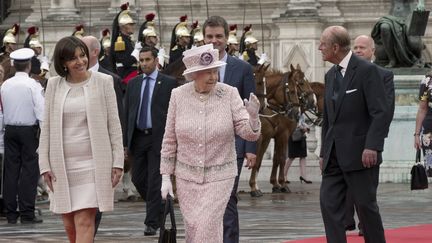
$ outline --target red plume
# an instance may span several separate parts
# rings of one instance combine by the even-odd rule
[[[84,28],[83,24],[80,24],[76,26],[75,29],[76,31],[80,31],[81,29],[85,29]]]
[[[155,17],[155,14],[154,13],[150,13],[145,16],[145,17],[148,22],[151,21],[153,21]]]
[[[252,25],[251,24],[244,27],[244,32],[248,32],[250,30]]]
[[[108,35],[109,35],[110,32],[108,28],[104,29],[102,32],[102,36],[104,37]]]
[[[29,27],[27,31],[28,35],[33,35],[38,32],[38,27],[34,26],[30,26],[32,27]]]
[[[230,31],[233,31],[237,29],[237,24],[233,24],[235,25],[230,25]]]
[[[191,28],[193,30],[197,28],[198,26],[198,20],[196,20],[196,21],[192,23]]]
[[[121,5],[121,10],[127,10],[129,7],[129,2],[127,2]]]
[[[182,16],[180,18],[180,22],[185,22],[187,19],[187,15]]]
[[[19,34],[20,26],[18,23],[16,23],[13,25],[13,29],[16,31],[14,31],[14,35],[16,35],[18,32]]]

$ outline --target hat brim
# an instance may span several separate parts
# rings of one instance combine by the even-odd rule
[[[227,64],[226,63],[226,62],[221,61],[217,61],[213,63],[213,64],[205,66],[203,65],[195,66],[185,70],[183,73],[183,75],[185,75],[200,71],[209,69],[221,67]]]

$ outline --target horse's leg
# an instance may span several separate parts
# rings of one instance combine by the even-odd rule
[[[262,196],[262,192],[261,192],[257,183],[257,179],[259,172],[260,167],[261,167],[264,154],[268,146],[270,138],[265,138],[263,133],[257,143],[257,155],[255,167],[252,170],[249,182],[250,188],[251,186],[251,191],[250,193],[252,197],[258,197]]]

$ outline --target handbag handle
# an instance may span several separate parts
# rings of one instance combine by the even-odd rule
[[[161,232],[165,230],[165,224],[167,215],[170,214],[171,225],[171,229],[174,230],[176,230],[176,225],[174,212],[173,199],[170,194],[168,194],[166,200],[165,204],[164,215],[162,219],[161,226]]]
[[[417,149],[416,154],[416,163],[421,163],[421,150],[419,149]]]

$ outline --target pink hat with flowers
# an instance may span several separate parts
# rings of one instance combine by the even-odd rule
[[[183,58],[182,60],[186,67],[186,70],[182,73],[184,75],[207,69],[217,68],[226,65],[226,62],[220,61],[219,58],[219,50],[213,48],[213,44],[209,44],[201,46],[192,48],[183,52]]]

